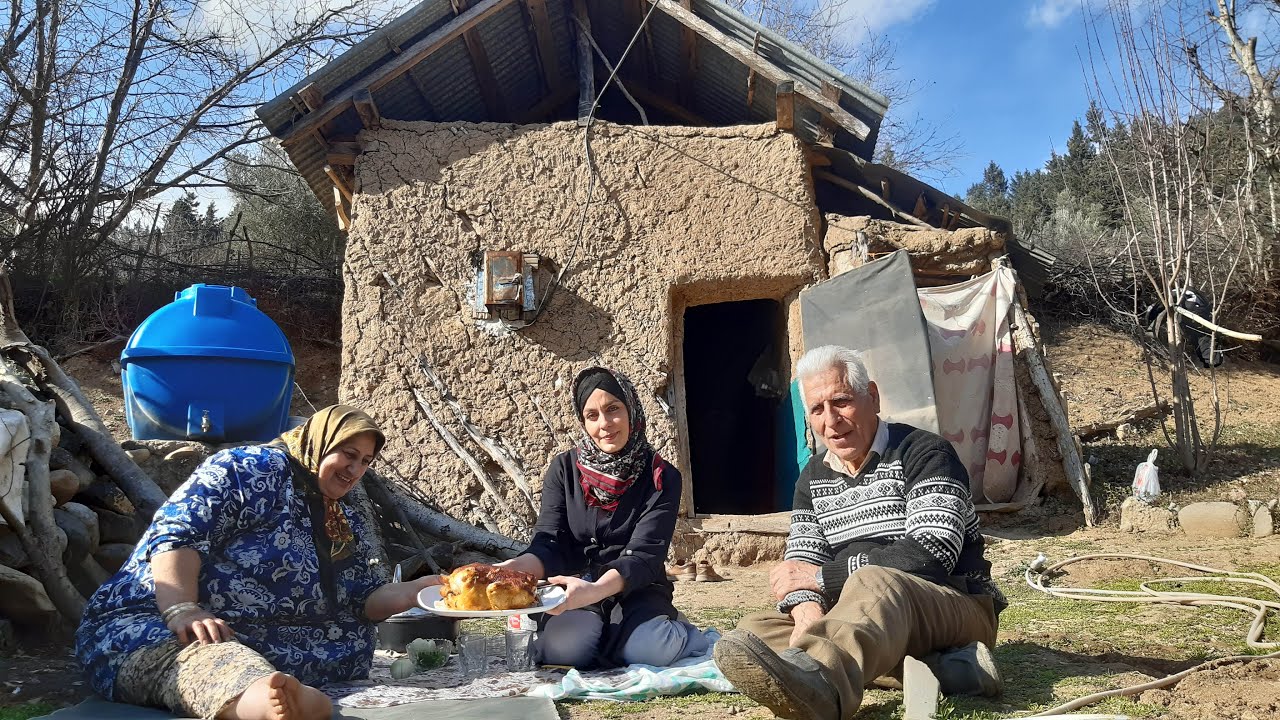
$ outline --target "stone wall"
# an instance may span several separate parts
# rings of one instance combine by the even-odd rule
[[[581,367],[601,362],[627,372],[641,393],[649,421],[649,437],[664,456],[681,465],[676,432],[677,344],[684,307],[701,303],[766,298],[792,302],[796,290],[826,276],[809,169],[799,140],[768,126],[703,129],[596,125],[591,145],[599,175],[581,239],[577,235],[588,184],[580,129],[571,123],[539,126],[383,122],[383,128],[362,137],[368,147],[357,165],[358,187],[346,253],[341,399],[369,408],[390,437],[380,468],[403,478],[448,514],[518,537],[527,536],[545,467],[578,434],[567,387]],[[568,265],[562,283],[536,324],[516,331],[474,322],[472,311],[477,258],[486,250],[521,250]],[[419,367],[423,362],[438,379],[435,385]],[[450,449],[442,435],[451,435],[461,452]],[[483,479],[462,458],[473,457]]]

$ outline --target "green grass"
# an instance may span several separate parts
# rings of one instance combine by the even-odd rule
[[[41,702],[36,702],[19,705],[0,707],[0,720],[27,720],[30,718],[46,715],[57,709],[55,706]]]
[[[753,608],[704,608],[693,610],[689,610],[686,614],[690,622],[702,628],[709,628],[713,627],[723,633],[736,627],[743,617],[769,608],[762,606]]]
[[[704,707],[711,705],[744,708],[758,707],[756,703],[742,695],[704,692],[697,692],[683,695],[659,697],[644,702],[630,703],[609,703],[574,701],[563,701],[556,704],[564,708],[572,708],[589,704],[594,714],[610,720],[643,713],[655,713],[666,712],[674,716],[696,716]]]

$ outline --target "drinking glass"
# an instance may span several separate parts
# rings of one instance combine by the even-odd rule
[[[459,636],[456,645],[461,666],[465,676],[472,679],[484,676],[488,671],[489,638],[479,633],[465,633]]]
[[[508,629],[505,634],[505,656],[507,671],[512,672],[526,671],[533,669],[532,644],[534,632],[530,630],[512,630]]]

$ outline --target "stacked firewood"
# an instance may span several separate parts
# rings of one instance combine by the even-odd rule
[[[6,455],[0,443],[0,566],[0,619],[37,632],[59,623],[77,625],[89,596],[125,562],[157,509],[197,463],[219,448],[195,443],[117,443],[91,403],[45,348],[32,343],[15,320],[9,274],[0,266],[0,422],[9,441]],[[470,562],[509,557],[520,549],[517,542],[445,516],[371,471],[354,499],[371,504],[368,509],[380,522],[390,562],[401,564],[405,578]],[[141,466],[149,467],[164,483],[158,484]],[[22,492],[15,491],[20,479],[26,484]]]

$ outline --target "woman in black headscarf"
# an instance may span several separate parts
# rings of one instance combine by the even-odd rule
[[[566,601],[541,619],[538,647],[543,663],[583,667],[612,667],[635,663],[664,666],[707,649],[707,638],[679,614],[672,604],[673,588],[663,569],[678,515],[682,485],[679,472],[659,457],[645,436],[645,414],[632,384],[622,373],[594,366],[579,373],[573,387],[574,405],[584,433],[578,445],[554,458],[544,480],[541,510],[530,547],[521,556],[501,564],[566,587]]]

